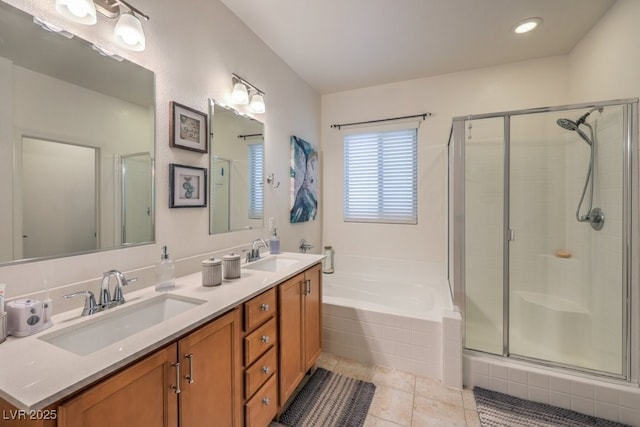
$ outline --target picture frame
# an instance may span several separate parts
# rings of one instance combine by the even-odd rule
[[[207,169],[203,168],[170,163],[169,177],[170,193],[169,208],[186,208],[207,207]]]
[[[206,154],[208,150],[207,114],[196,110],[173,101],[170,101],[170,146],[174,147]]]
[[[290,223],[298,223],[315,221],[318,211],[319,166],[319,155],[318,148],[312,144],[296,136],[290,136],[290,152],[291,156],[290,171]]]

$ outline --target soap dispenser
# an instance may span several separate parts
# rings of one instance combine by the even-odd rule
[[[279,254],[280,252],[280,240],[278,235],[277,234],[277,229],[275,228],[274,227],[272,236],[270,238],[269,242],[270,254]]]
[[[173,261],[169,257],[167,250],[167,246],[163,246],[160,261],[156,265],[156,285],[155,287],[156,291],[167,291],[175,288],[175,267]]]

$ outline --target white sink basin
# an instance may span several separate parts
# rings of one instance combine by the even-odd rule
[[[273,256],[264,259],[247,264],[243,267],[246,269],[275,272],[288,268],[296,263],[300,262],[298,259],[288,258],[280,256]]]
[[[164,294],[145,301],[122,307],[98,316],[93,319],[89,318],[85,321],[61,330],[44,335],[38,338],[53,345],[79,355],[87,355],[139,332],[206,302],[202,300],[183,297],[171,294]]]

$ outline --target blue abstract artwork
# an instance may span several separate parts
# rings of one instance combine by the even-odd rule
[[[291,136],[290,142],[291,156],[290,176],[291,192],[291,199],[290,222],[295,223],[305,222],[315,220],[318,208],[318,152],[316,148],[306,141],[295,136]]]

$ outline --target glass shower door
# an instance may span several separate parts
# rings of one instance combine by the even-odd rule
[[[599,111],[593,111],[580,123],[581,118],[591,110],[565,110],[515,116],[510,118],[509,215],[509,326],[508,343],[510,355],[532,359],[620,376],[624,374],[624,318],[623,229],[624,136],[624,106],[611,106]],[[596,221],[593,216],[597,207],[603,213]]]
[[[464,219],[465,241],[464,253],[465,297],[465,348],[496,354],[503,354],[503,302],[504,238],[504,172],[505,152],[504,121],[503,117],[478,119],[465,122],[464,144],[464,182],[465,190],[464,205],[465,215]]]

